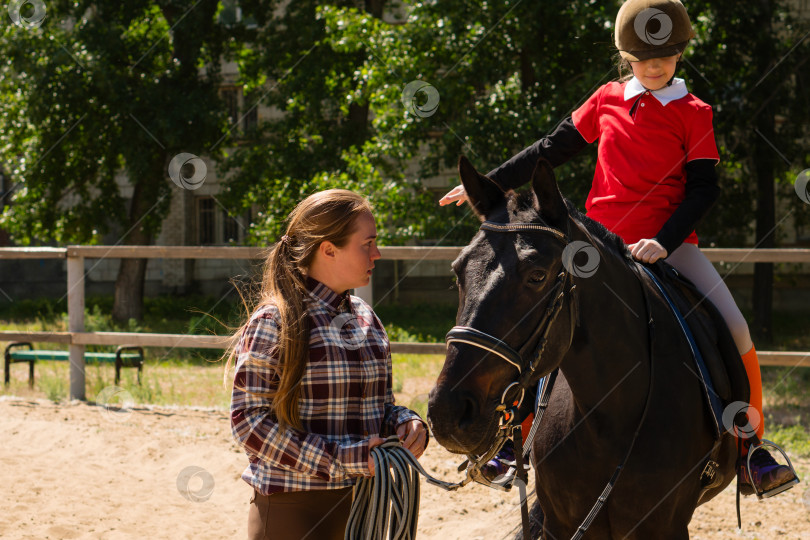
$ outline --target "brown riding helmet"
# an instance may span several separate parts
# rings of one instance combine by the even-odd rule
[[[631,61],[641,61],[653,58],[667,57],[683,52],[689,40],[695,36],[690,19],[684,6],[679,0],[627,0],[621,7],[617,15],[615,30],[615,45],[624,59]]]

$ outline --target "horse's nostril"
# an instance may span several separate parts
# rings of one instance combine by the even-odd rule
[[[477,416],[476,411],[477,409],[476,402],[468,395],[463,397],[463,408],[460,415],[458,424],[459,428],[463,429],[468,426]]]

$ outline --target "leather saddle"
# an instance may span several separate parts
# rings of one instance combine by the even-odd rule
[[[687,324],[700,355],[703,359],[709,380],[705,382],[709,392],[713,391],[724,407],[736,401],[748,403],[750,399],[750,387],[744,365],[733,338],[722,316],[712,302],[701,293],[690,280],[680,274],[674,267],[663,261],[658,261],[651,265],[644,265],[655,277],[673,306]],[[718,428],[723,429],[721,422]]]

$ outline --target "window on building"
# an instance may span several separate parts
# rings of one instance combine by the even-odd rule
[[[256,128],[258,121],[258,111],[257,98],[243,95],[243,91],[241,86],[231,86],[224,86],[220,88],[220,97],[224,101],[228,115],[229,128],[237,132],[246,132]]]
[[[226,26],[230,26],[240,22],[241,16],[241,11],[234,0],[224,0],[222,3],[222,9],[219,14],[220,22]]]
[[[231,217],[217,202],[213,197],[198,197],[197,203],[198,245],[220,245],[240,242],[243,238],[243,225],[239,218]]]
[[[258,123],[258,104],[252,101],[245,99],[244,103],[244,107],[247,108],[245,115],[243,119],[243,128],[245,132],[248,132],[255,129]]]
[[[230,126],[234,126],[240,119],[239,108],[239,95],[241,92],[237,87],[227,87],[220,90],[220,95],[225,103]]]
[[[237,219],[233,218],[223,211],[222,212],[222,221],[223,225],[222,230],[222,243],[238,243],[240,238],[240,232],[241,226]]]
[[[220,21],[227,26],[231,26],[239,23],[243,24],[246,28],[254,28],[258,25],[253,17],[244,17],[241,8],[236,0],[224,0],[222,3],[223,7],[220,13]]]
[[[199,235],[198,242],[201,245],[212,245],[216,244],[216,208],[214,199],[210,197],[198,198],[198,231]]]

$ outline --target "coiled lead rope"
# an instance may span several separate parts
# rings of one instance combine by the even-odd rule
[[[383,444],[371,449],[375,468],[375,476],[361,478],[354,487],[354,498],[344,538],[346,540],[378,540],[386,537],[386,531],[389,540],[415,540],[418,519],[420,495],[419,474],[425,475],[428,481],[446,489],[455,489],[459,486],[437,480],[429,475],[418,462],[411,452],[404,448],[396,436],[391,436]]]

